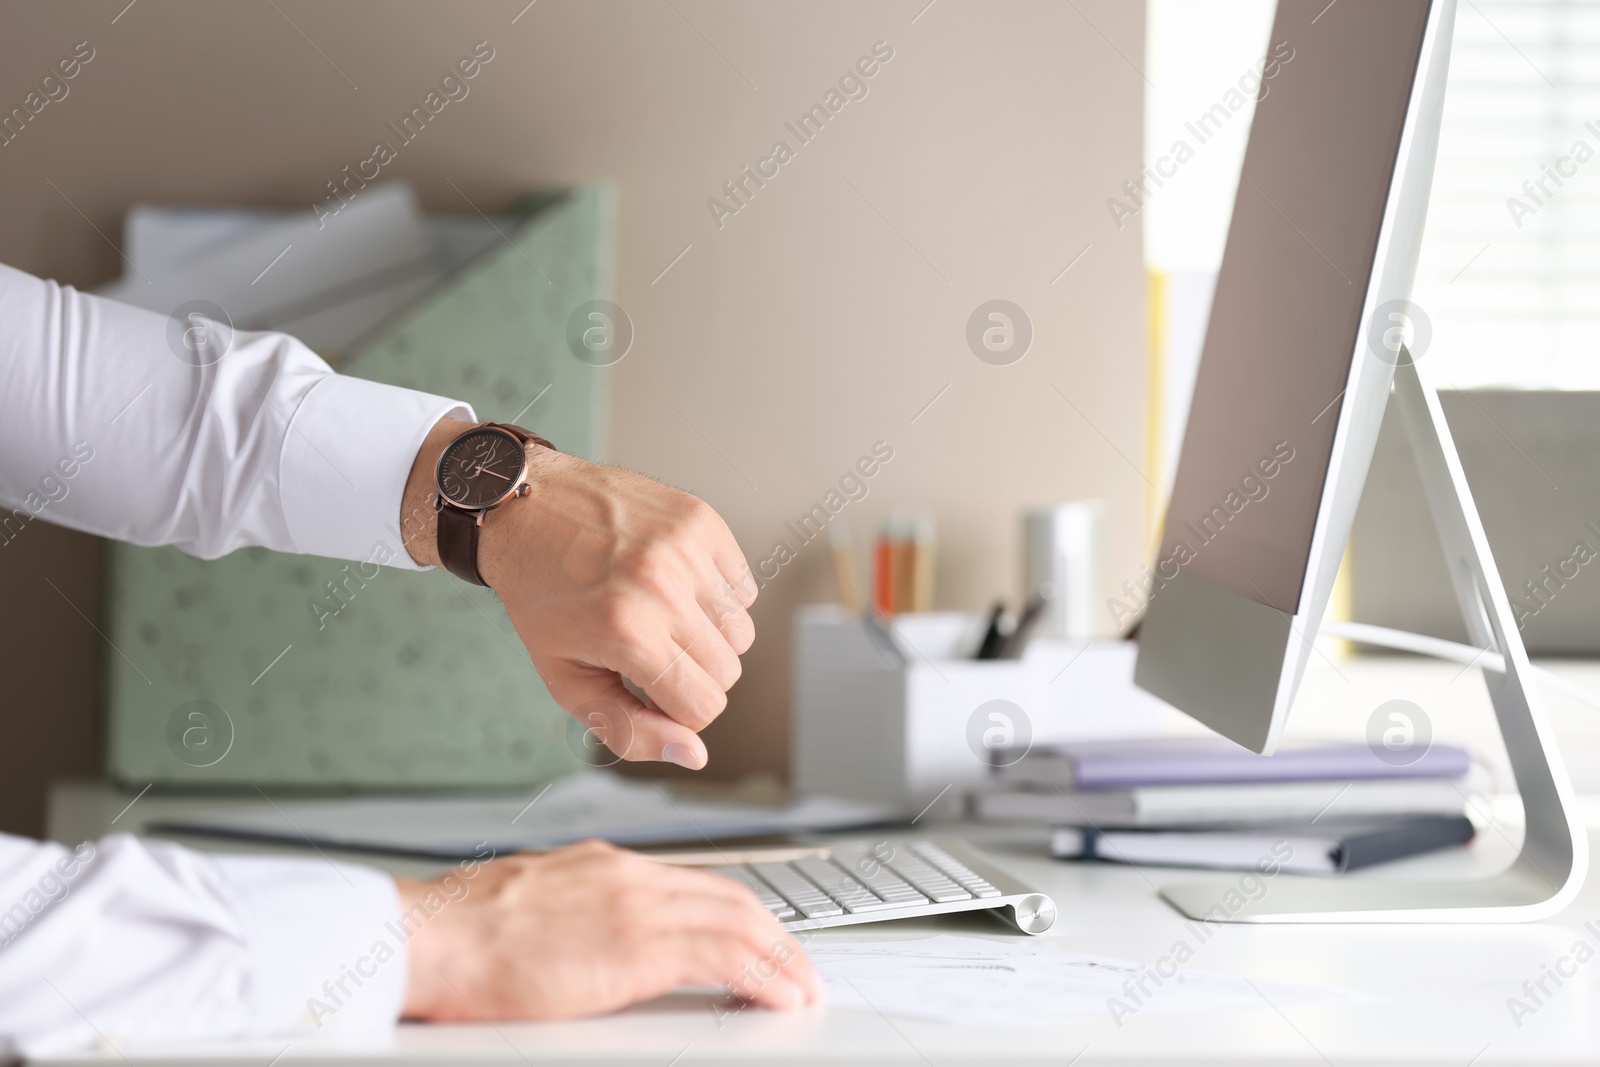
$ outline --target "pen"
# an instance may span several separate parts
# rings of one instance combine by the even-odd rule
[[[1012,660],[1020,660],[1030,640],[1032,632],[1042,614],[1045,602],[1042,597],[1035,597],[1027,605],[997,658]]]
[[[987,627],[973,658],[980,660],[989,660],[998,658],[1004,642],[1001,626],[1005,608],[1004,601],[997,601],[992,609]]]

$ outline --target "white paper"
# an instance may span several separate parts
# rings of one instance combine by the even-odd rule
[[[303,217],[303,211],[137,205],[129,210],[124,227],[123,252],[132,267],[148,276],[167,273],[214,254],[266,230]],[[458,269],[514,234],[522,221],[512,216],[485,219],[475,214],[468,216],[423,216],[422,224],[446,272]]]
[[[134,265],[119,281],[99,290],[100,295],[168,315],[188,301],[205,300],[222,307],[236,329],[275,329],[293,334],[322,354],[339,354],[378,322],[409,304],[441,275],[439,249],[426,231],[411,188],[404,183],[390,183],[363,191],[338,217],[321,224],[310,210],[282,216],[229,215],[172,227],[170,235],[153,233],[174,218],[174,213],[142,212],[130,220],[130,233],[137,233],[140,258],[157,266]]]
[[[472,856],[485,841],[499,853],[549,848],[591,837],[634,845],[857,826],[884,820],[888,812],[871,806],[826,798],[810,798],[782,807],[685,799],[651,783],[624,779],[608,772],[590,771],[569,777],[534,793],[480,797],[353,797],[336,800],[279,799],[274,802],[245,803],[221,812],[164,824],[168,827],[336,847],[355,847],[451,857]]]
[[[1345,990],[1251,979],[1165,964],[1166,976],[1147,964],[1070,951],[1059,939],[1025,938],[1004,941],[968,936],[944,935],[918,940],[810,944],[806,951],[828,986],[830,1007],[955,1024],[995,1024],[1103,1020],[1124,1024],[1136,1014],[1262,1010],[1312,1004],[1370,1003],[1376,998]]]
[[[248,237],[261,228],[285,221],[291,213],[264,210],[176,207],[140,204],[130,209],[124,223],[123,253],[131,266],[147,275],[168,272],[192,260],[211,254]]]

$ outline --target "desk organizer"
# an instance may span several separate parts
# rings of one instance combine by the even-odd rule
[[[927,613],[897,616],[888,627],[874,625],[831,605],[801,608],[796,616],[791,737],[791,781],[798,796],[825,794],[884,805],[909,817],[928,809],[919,822],[960,815],[966,788],[983,782],[992,772],[996,747],[1161,735],[1182,727],[1179,712],[1131,684],[1136,647],[1131,642],[1034,640],[1021,660],[973,660],[986,618],[968,613]]]

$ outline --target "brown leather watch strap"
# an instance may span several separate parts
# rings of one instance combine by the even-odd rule
[[[553,451],[554,447],[550,442],[538,435],[521,427],[512,424],[486,423],[484,427],[499,429],[508,432],[520,440],[525,447],[529,443],[535,443]]]
[[[455,576],[470,583],[482,586],[487,586],[477,569],[479,535],[482,512],[469,511],[442,503],[437,512],[437,547],[441,563]]]
[[[439,557],[443,566],[458,578],[476,585],[488,586],[478,569],[479,539],[483,518],[491,508],[478,511],[463,509],[447,503],[441,496],[437,500],[437,524],[436,541]],[[473,429],[494,428],[509,433],[525,446],[534,442],[553,451],[554,447],[545,439],[523,428],[510,424],[488,423]]]

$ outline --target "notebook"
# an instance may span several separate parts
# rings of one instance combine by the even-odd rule
[[[1364,820],[1343,820],[1276,827],[1219,827],[1187,830],[1151,829],[1108,830],[1078,827],[1059,827],[1051,833],[1051,855],[1059,859],[1095,859],[1139,865],[1174,866],[1238,870],[1277,870],[1309,874],[1336,874],[1470,842],[1476,833],[1473,823],[1462,814]]]

